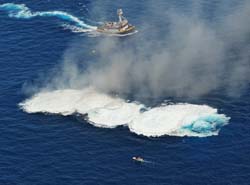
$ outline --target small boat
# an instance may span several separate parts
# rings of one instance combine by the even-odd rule
[[[109,34],[125,34],[130,33],[134,31],[135,31],[135,26],[133,26],[129,24],[127,19],[123,16],[123,12],[122,9],[118,9],[117,12],[119,19],[119,21],[117,22],[105,22],[104,24],[97,28],[97,31],[102,33]]]
[[[143,158],[141,157],[135,157],[131,158],[135,161],[143,163],[141,162],[145,162]]]

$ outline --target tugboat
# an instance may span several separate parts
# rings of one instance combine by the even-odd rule
[[[135,26],[133,26],[129,24],[127,19],[123,16],[123,12],[122,9],[118,9],[117,12],[119,20],[119,22],[105,22],[104,24],[97,28],[97,31],[102,33],[109,34],[125,34],[130,33],[134,31],[135,31]]]

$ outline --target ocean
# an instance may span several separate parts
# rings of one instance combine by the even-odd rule
[[[69,1],[63,0],[45,0],[41,1],[21,0],[0,0],[0,103],[0,185],[39,185],[122,184],[135,185],[139,184],[166,185],[197,185],[250,184],[250,132],[250,95],[249,87],[250,81],[250,28],[249,24],[250,4],[248,0],[197,1],[149,0],[144,1],[78,0]],[[130,23],[136,26],[136,31],[125,36],[100,34],[95,29],[107,20],[117,20],[116,12],[117,8],[122,8]],[[133,156],[141,156],[146,160],[143,164],[132,160]]]

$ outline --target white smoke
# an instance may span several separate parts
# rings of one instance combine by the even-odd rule
[[[250,62],[249,46],[250,34],[250,1],[245,1],[240,3],[233,11],[217,18],[217,20],[210,22],[197,15],[201,8],[200,4],[195,3],[194,13],[189,16],[183,13],[178,15],[176,11],[170,9],[168,13],[161,11],[154,6],[152,15],[161,17],[161,21],[162,27],[153,27],[154,22],[149,22],[154,19],[149,17],[136,37],[126,38],[127,40],[115,38],[107,38],[101,39],[95,48],[98,62],[90,66],[83,72],[78,70],[79,68],[74,62],[74,58],[79,56],[76,51],[81,50],[81,48],[70,48],[70,52],[66,52],[63,70],[55,82],[64,84],[66,79],[68,86],[75,88],[80,88],[85,85],[91,85],[104,92],[115,92],[121,94],[133,94],[139,96],[149,96],[158,97],[163,96],[196,97],[205,95],[216,90],[222,90],[231,95],[238,95],[249,86]],[[161,16],[159,12],[163,12]]]

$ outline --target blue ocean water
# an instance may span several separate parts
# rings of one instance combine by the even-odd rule
[[[250,164],[249,154],[250,150],[249,140],[250,141],[249,127],[250,116],[249,112],[250,106],[249,90],[237,97],[231,97],[219,92],[202,97],[191,101],[198,104],[206,104],[216,108],[225,115],[231,117],[230,123],[222,128],[218,136],[200,138],[192,137],[179,137],[167,136],[156,138],[148,138],[131,133],[126,126],[113,129],[102,129],[94,127],[76,116],[68,116],[36,114],[26,114],[17,105],[31,95],[26,93],[26,86],[30,87],[40,82],[47,73],[60,64],[65,52],[75,41],[80,40],[86,44],[83,53],[90,53],[93,47],[101,37],[89,37],[83,34],[72,32],[62,27],[62,23],[68,23],[68,17],[39,16],[31,18],[21,18],[9,17],[7,10],[0,10],[0,77],[1,81],[0,108],[1,131],[0,142],[0,184],[6,185],[21,184],[29,185],[40,184],[68,184],[178,184],[249,184]],[[141,9],[143,2],[123,1],[108,1],[96,3],[85,0],[68,1],[64,0],[50,1],[15,0],[10,3],[23,4],[33,12],[61,11],[73,15],[91,26],[92,21],[96,23],[108,19],[114,19],[115,10],[122,6],[132,22],[136,25],[143,25],[142,15],[150,13]],[[218,5],[218,1],[202,1],[205,7],[202,16],[209,21],[215,20]],[[170,0],[162,2],[163,6],[187,12],[191,11],[189,1],[177,1]],[[132,156],[142,156],[153,163],[138,164],[131,161]],[[238,2],[233,0],[228,3],[229,9],[233,9]],[[159,25],[158,19],[155,17],[155,25]],[[1,0],[1,5],[10,1]],[[97,11],[101,9],[110,13]],[[70,23],[75,22],[69,19]],[[140,30],[136,36],[140,34]]]

